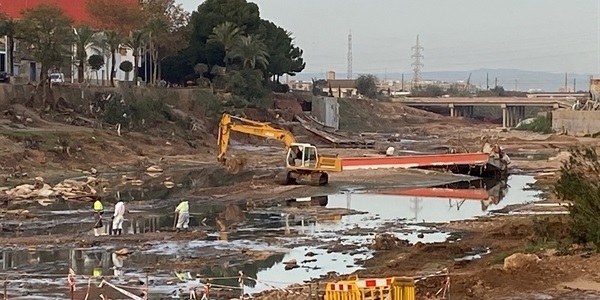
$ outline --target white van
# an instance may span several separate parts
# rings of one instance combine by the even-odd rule
[[[53,84],[62,84],[65,82],[64,79],[64,74],[62,73],[52,73],[49,75],[50,81]]]

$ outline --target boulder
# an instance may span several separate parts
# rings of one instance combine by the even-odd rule
[[[541,259],[537,255],[533,254],[515,253],[505,258],[504,261],[503,269],[507,271],[522,269],[524,269],[530,266],[537,264]]]

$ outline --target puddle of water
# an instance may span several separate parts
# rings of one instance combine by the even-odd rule
[[[444,197],[430,197],[385,195],[362,193],[331,195],[329,199],[328,207],[355,209],[361,211],[367,211],[384,219],[407,219],[409,223],[433,222],[437,223],[469,219],[481,216],[487,215],[489,211],[500,209],[508,205],[528,203],[539,200],[537,191],[525,190],[529,184],[534,183],[535,179],[531,176],[513,175],[508,180],[509,189],[505,191],[498,191],[500,198],[496,204],[491,200],[456,199]],[[358,216],[349,216],[350,219],[361,218]]]

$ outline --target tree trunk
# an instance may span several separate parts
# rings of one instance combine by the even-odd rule
[[[12,36],[7,36],[7,42],[6,49],[8,49],[7,54],[7,64],[6,69],[10,76],[14,76],[14,37]]]
[[[78,76],[78,82],[80,83],[84,82],[85,72],[85,64],[86,56],[85,49],[83,52],[79,51],[79,55]]]
[[[39,93],[40,88],[42,92],[41,95],[41,99],[43,108],[46,109],[46,104],[47,94],[49,94],[47,87],[49,87],[48,80],[49,82],[48,73],[48,68],[45,64],[41,63],[40,70],[40,81],[38,86],[36,89],[36,94],[40,95],[39,94]]]
[[[162,59],[158,61],[158,63],[157,67],[158,71],[157,73],[158,73],[157,77],[161,82],[162,80]]]
[[[158,51],[154,50],[153,49],[152,55],[153,67],[152,71],[153,77],[152,75],[153,83],[156,87],[158,84]]]
[[[114,78],[115,73],[116,57],[116,50],[117,49],[113,48],[111,50],[111,66],[110,79],[110,83],[112,87],[115,87]]]
[[[139,59],[139,52],[138,54],[139,49],[133,49],[134,65],[134,77],[133,82],[134,86],[137,86],[138,82],[139,69],[138,65]]]

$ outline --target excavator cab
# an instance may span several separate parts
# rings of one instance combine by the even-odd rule
[[[309,144],[301,143],[294,143],[289,146],[287,157],[287,167],[291,169],[302,169],[307,168],[314,169],[317,167],[318,161],[317,150],[315,146]]]

